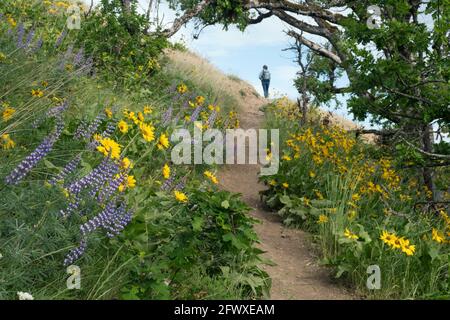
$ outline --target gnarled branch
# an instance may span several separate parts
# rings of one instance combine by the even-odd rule
[[[183,15],[176,19],[171,27],[162,31],[162,35],[169,38],[173,36],[174,34],[180,30],[182,26],[201,13],[212,1],[213,0],[204,0],[200,2],[192,9],[186,11]]]
[[[343,63],[341,59],[338,55],[318,44],[303,37],[299,34],[292,30],[291,30],[286,33],[290,36],[291,36],[297,40],[298,42],[303,44],[318,54],[333,61],[334,62],[339,65]]]

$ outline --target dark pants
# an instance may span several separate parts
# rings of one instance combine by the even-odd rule
[[[270,97],[269,96],[269,92],[270,80],[262,80],[262,84],[264,92],[265,99],[266,98]]]

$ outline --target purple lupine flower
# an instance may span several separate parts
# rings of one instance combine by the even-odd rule
[[[68,265],[79,259],[85,252],[87,245],[87,236],[91,233],[100,228],[103,228],[106,232],[108,237],[112,238],[121,232],[132,219],[132,212],[126,210],[126,206],[123,202],[117,207],[116,199],[112,199],[99,214],[80,226],[80,230],[82,237],[79,247],[71,250],[64,260],[64,265]]]
[[[192,114],[190,118],[190,122],[195,122],[198,118],[201,112],[203,107],[201,106],[200,106],[196,108]]]
[[[172,118],[173,108],[172,106],[163,114],[161,122],[162,120],[162,123],[160,123],[164,126],[168,125]]]
[[[54,132],[45,138],[42,143],[15,168],[5,179],[7,184],[16,184],[20,182],[37,164],[41,160],[52,150],[54,144],[59,138],[62,132],[64,127],[64,123],[60,117],[56,123]]]
[[[86,133],[87,129],[87,122],[85,120],[81,120],[79,125],[75,131],[74,136],[74,138],[78,140],[84,137]]]
[[[21,22],[18,27],[17,32],[17,45],[16,43],[17,48],[22,48],[23,46],[23,38],[25,33],[24,24]]]
[[[43,44],[43,39],[41,38],[39,38],[31,52],[34,53],[35,53],[40,50]]]
[[[73,196],[73,197],[65,210],[60,210],[60,212],[61,216],[66,217],[77,211],[80,205],[81,201],[82,200],[80,195],[78,194],[77,194]],[[82,215],[81,213],[80,211],[80,215]]]
[[[187,176],[186,176],[182,178],[173,189],[176,190],[181,191],[185,188],[187,179]]]
[[[58,181],[62,181],[63,180],[77,168],[81,161],[81,154],[79,154],[73,158],[61,171],[58,175],[51,179],[50,184],[55,185]]]
[[[0,22],[3,18],[4,16],[1,12],[0,15]]]
[[[173,175],[163,183],[160,189],[162,191],[170,191],[172,190],[172,186],[175,181],[175,175]]]
[[[113,161],[109,161],[105,167],[101,170],[97,171],[92,177],[92,183],[90,187],[92,188],[89,193],[93,198],[99,192],[104,185],[112,182],[115,175],[119,173],[119,165],[115,162]]]
[[[207,125],[210,129],[211,128],[213,127],[217,117],[217,112],[214,110],[209,117],[207,121]]]
[[[110,219],[115,215],[117,210],[116,205],[116,200],[114,199],[108,203],[105,207],[102,212],[101,212],[97,215],[80,226],[80,230],[83,237],[103,226],[105,226]]]
[[[112,182],[113,178],[119,171],[119,165],[113,161],[109,157],[106,158],[95,168],[87,175],[80,179],[72,183],[67,187],[67,191],[71,194],[76,196],[80,195],[83,190],[89,189],[89,194],[92,198],[100,191],[103,186]],[[63,213],[72,213],[73,211],[70,207]]]
[[[85,120],[81,120],[80,124],[77,128],[74,134],[74,138],[78,140],[84,139],[91,138],[93,135],[97,130],[101,123],[105,118],[105,114],[99,114],[90,125],[87,125],[87,123]]]
[[[50,109],[46,112],[45,117],[41,117],[35,120],[31,125],[33,128],[37,128],[45,119],[46,118],[56,118],[60,116],[68,107],[68,103],[69,102],[65,101],[63,103],[57,106]]]
[[[89,56],[84,63],[84,64],[80,66],[80,70],[82,74],[87,75],[93,71],[94,71],[94,60],[92,56]]]
[[[57,39],[55,43],[55,48],[58,48],[62,43],[67,34],[67,29],[64,29],[63,31]]]
[[[52,118],[56,117],[60,115],[67,110],[67,109],[69,105],[67,101],[67,100],[61,104],[48,110],[46,113],[46,115],[48,118]]]
[[[117,124],[117,120],[114,120],[109,122],[105,130],[101,133],[102,138],[107,138],[111,136],[116,130]]]
[[[27,49],[30,45],[33,39],[35,34],[35,30],[33,29],[28,33],[24,46],[23,44],[23,48]]]
[[[108,185],[104,186],[100,192],[98,193],[97,200],[99,203],[103,203],[113,195],[113,194],[125,180],[127,176],[127,174],[123,173],[117,178],[115,178],[110,181]]]
[[[67,266],[72,264],[81,257],[84,253],[87,247],[87,243],[86,239],[82,239],[80,242],[80,245],[76,248],[70,251],[68,255],[66,257],[64,261],[64,265]]]
[[[81,64],[81,63],[84,58],[84,49],[82,48],[81,47],[75,56],[74,59],[74,66],[82,65]]]
[[[65,68],[67,61],[71,56],[73,52],[73,45],[69,45],[60,62],[59,69],[62,70]]]
[[[105,226],[105,229],[109,231],[107,231],[107,237],[112,238],[120,233],[129,223],[132,219],[133,213],[129,211],[117,217],[117,219],[113,221],[114,222],[109,225]]]

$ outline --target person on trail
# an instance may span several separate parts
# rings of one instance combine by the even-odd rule
[[[269,97],[269,89],[271,77],[271,75],[268,69],[267,65],[264,65],[262,70],[259,76],[260,81],[261,80],[264,92],[264,95],[266,99]]]

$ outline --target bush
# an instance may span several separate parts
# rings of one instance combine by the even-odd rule
[[[340,127],[311,124],[300,128],[297,121],[287,121],[284,108],[273,105],[266,107],[268,127],[280,127],[285,132],[279,173],[274,177],[261,178],[270,187],[264,194],[266,203],[278,212],[285,224],[304,228],[316,234],[323,262],[335,268],[337,277],[345,278],[355,285],[361,293],[373,298],[448,298],[450,238],[450,220],[446,207],[437,207],[429,213],[421,213],[415,203],[426,202],[429,191],[422,187],[412,171],[399,172],[394,159],[385,155],[383,150],[357,140]],[[377,264],[381,268],[382,290],[366,291],[367,267]],[[441,171],[441,180],[448,180],[448,172]],[[443,191],[444,196],[449,198],[449,194]]]

